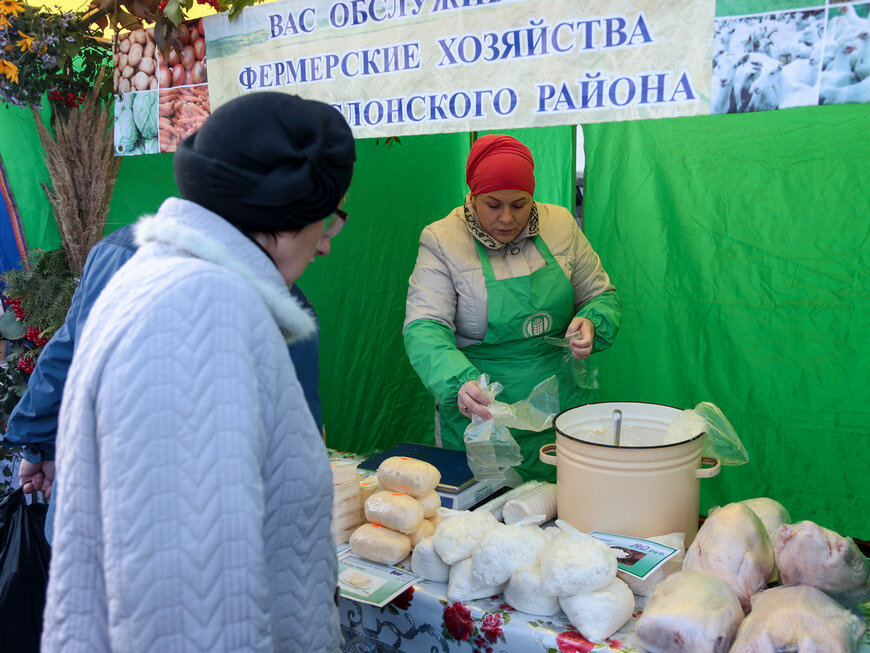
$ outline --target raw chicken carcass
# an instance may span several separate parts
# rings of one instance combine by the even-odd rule
[[[784,524],[791,523],[791,518],[788,512],[781,504],[774,500],[766,497],[760,497],[749,499],[739,502],[750,508],[761,520],[772,542],[776,541],[779,532],[779,528]]]
[[[866,628],[860,619],[822,592],[808,585],[793,585],[770,589],[753,596],[751,614],[742,622],[730,653],[776,653],[782,651],[798,651],[808,653],[855,652]]]
[[[743,612],[738,597],[728,583],[718,577],[704,571],[681,571],[670,576],[658,585],[649,599],[646,607],[636,625],[636,634],[647,650],[653,653],[727,653],[743,617]]]
[[[853,540],[810,521],[803,521],[796,524],[781,526],[775,545],[776,561],[780,571],[782,584],[806,584],[821,590],[847,606],[853,606],[870,600],[870,560],[861,554]]]
[[[760,518],[769,537],[772,544],[776,541],[780,527],[784,524],[791,523],[791,518],[788,512],[781,504],[774,500],[766,497],[757,497],[759,498],[748,499],[740,502],[748,507]],[[775,566],[770,581],[775,581],[778,577],[778,572]]]
[[[761,521],[750,508],[740,503],[732,503],[712,511],[687,551],[683,566],[683,571],[706,571],[723,579],[733,588],[745,610],[750,609],[750,596],[765,589],[768,579],[772,576],[774,568],[773,547]]]

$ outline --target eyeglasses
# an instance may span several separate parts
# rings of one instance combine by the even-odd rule
[[[337,236],[344,226],[350,214],[338,208],[325,219],[324,237],[331,238]]]

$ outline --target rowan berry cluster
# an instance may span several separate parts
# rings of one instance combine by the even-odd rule
[[[85,102],[85,94],[77,95],[71,92],[64,94],[56,90],[48,92],[48,97],[51,101],[62,104],[70,108],[76,108]]]

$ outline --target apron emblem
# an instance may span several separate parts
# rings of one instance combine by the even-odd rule
[[[544,310],[528,317],[524,322],[522,328],[524,336],[527,338],[542,336],[550,330],[552,326],[552,318],[550,314]]]

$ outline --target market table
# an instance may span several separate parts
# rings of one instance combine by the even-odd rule
[[[501,596],[461,603],[448,601],[446,597],[447,584],[422,580],[382,608],[341,597],[339,604],[342,632],[345,639],[345,653],[395,653],[470,651],[481,653],[535,653],[587,653],[593,651],[620,651],[628,653],[641,653],[645,650],[635,635],[634,629],[645,599],[636,596],[637,606],[632,618],[615,634],[603,642],[593,643],[581,636],[562,613],[551,617],[539,617],[519,612],[504,603]],[[859,653],[870,653],[870,631],[859,646]]]
[[[634,625],[640,613],[639,608],[625,626],[604,642],[593,644],[581,636],[562,613],[551,617],[539,617],[519,612],[504,603],[501,596],[461,603],[448,601],[446,597],[447,584],[422,580],[382,608],[341,597],[339,604],[340,617],[346,653],[410,653],[418,651],[475,651],[480,653],[531,652],[585,653],[591,651],[618,651],[639,653],[644,650],[634,634]]]

